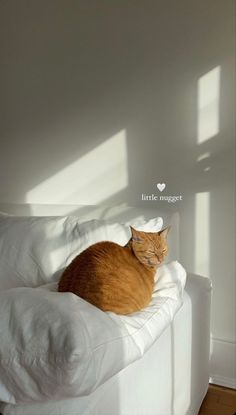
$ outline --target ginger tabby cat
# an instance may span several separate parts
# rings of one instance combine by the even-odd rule
[[[86,249],[73,259],[71,263],[64,271],[59,282],[58,287],[58,292],[72,292],[97,307],[104,311],[110,311],[119,314],[128,314],[142,309],[148,305],[151,299],[154,287],[154,278],[158,266],[163,261],[168,249],[166,239],[169,227],[156,233],[152,233],[135,230],[131,227],[132,236],[128,243],[123,247],[115,243],[107,241],[96,243]]]

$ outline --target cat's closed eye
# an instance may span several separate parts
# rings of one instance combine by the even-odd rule
[[[153,250],[147,250],[146,253],[148,255],[154,255],[157,253]]]
[[[142,257],[147,260],[154,256],[156,256],[156,254],[152,253],[151,254],[147,254]]]

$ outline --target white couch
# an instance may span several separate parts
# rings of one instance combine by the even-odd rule
[[[109,379],[89,395],[73,398],[41,403],[18,404],[0,403],[0,411],[5,415],[57,415],[61,414],[76,415],[197,415],[202,401],[207,391],[209,378],[210,307],[211,291],[211,284],[209,280],[200,276],[188,274],[183,300],[183,304],[175,316],[173,321],[152,345],[142,358],[134,362]],[[101,208],[90,206],[55,206],[37,205],[29,207],[25,205],[6,206],[0,206],[0,210],[13,214],[24,215],[63,215],[73,212],[73,215],[83,216],[84,219],[99,218],[107,219],[121,222],[140,217],[147,219],[156,216],[162,216],[165,224],[171,224],[169,260],[179,259],[179,217],[177,213],[165,212],[160,212],[153,209],[141,209],[121,207],[107,208]]]

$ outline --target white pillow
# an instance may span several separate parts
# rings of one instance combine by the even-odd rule
[[[104,220],[92,220],[87,222],[83,222],[79,218],[70,216],[60,217],[19,217],[0,214],[0,290],[16,287],[36,287],[49,282],[57,281],[65,267],[70,263],[75,256],[94,243],[104,240],[109,240],[124,245],[127,243],[130,237],[130,228],[128,224],[110,223]],[[162,228],[163,223],[162,218],[158,217],[147,221],[130,221],[131,225],[142,230],[157,232]]]
[[[158,269],[154,292],[149,306],[143,310],[126,316],[118,315],[111,313],[105,313],[72,293],[56,293],[56,282],[38,288],[20,287],[0,292],[0,334],[1,338],[0,347],[0,401],[11,403],[25,403],[50,400],[57,400],[89,394],[108,379],[134,361],[140,358],[163,332],[170,322],[181,305],[183,290],[186,278],[186,272],[178,262],[174,261],[167,265],[163,265]]]

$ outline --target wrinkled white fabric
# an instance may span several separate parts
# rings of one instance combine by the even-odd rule
[[[0,401],[11,403],[22,403],[61,399],[86,395],[90,393],[112,376],[142,356],[161,334],[168,325],[181,305],[183,290],[186,279],[186,272],[176,260],[160,267],[157,272],[155,288],[150,305],[142,311],[125,316],[120,316],[113,313],[105,313],[73,294],[56,292],[56,282],[36,288],[23,287],[14,288],[0,292]]]
[[[163,225],[163,220],[159,217],[146,221],[142,218],[138,218],[129,222],[129,224],[112,223],[104,220],[92,220],[85,222],[81,219],[73,216],[55,217],[22,217],[12,216],[0,213],[0,290],[17,287],[36,287],[49,282],[57,281],[63,270],[72,260],[77,255],[89,246],[95,243],[103,240],[107,240],[115,242],[121,245],[125,245],[131,236],[130,225],[138,229],[148,232],[157,232],[161,230]]]

